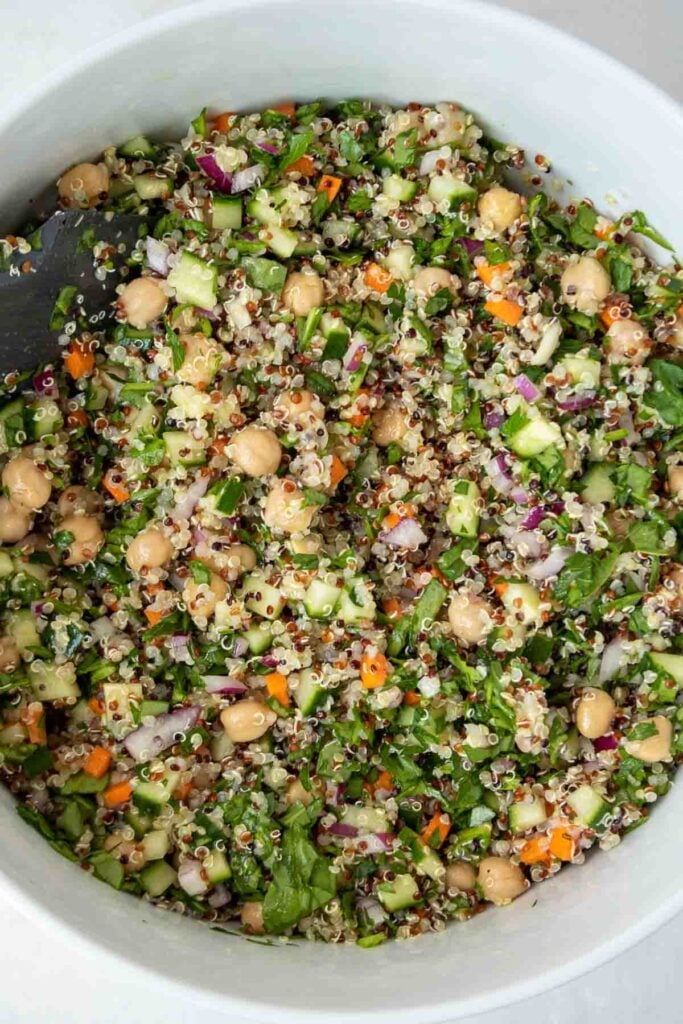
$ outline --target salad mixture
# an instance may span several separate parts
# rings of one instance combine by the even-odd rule
[[[112,319],[88,316],[74,284],[66,281],[52,316],[63,346],[63,362],[6,380],[0,412],[0,600],[0,774],[22,814],[57,851],[116,888],[216,924],[236,919],[248,933],[289,934],[365,946],[431,931],[517,896],[644,823],[654,802],[668,791],[683,745],[683,506],[683,271],[658,267],[637,245],[638,234],[668,247],[639,210],[610,221],[585,200],[562,209],[538,188],[549,162],[537,155],[523,195],[502,182],[524,166],[523,152],[486,136],[470,114],[450,102],[401,110],[355,101],[281,106],[254,114],[199,115],[179,144],[138,137],[64,173],[58,184],[62,205],[140,213],[140,229]],[[113,272],[112,249],[86,231],[83,238],[101,277]],[[3,242],[7,254],[39,244],[39,232]]]

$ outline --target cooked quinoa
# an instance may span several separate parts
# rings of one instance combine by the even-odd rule
[[[247,930],[369,945],[439,929],[493,904],[505,904],[597,847],[607,851],[647,819],[651,804],[668,791],[682,749],[683,473],[683,275],[678,263],[662,270],[638,247],[637,234],[667,246],[640,211],[609,221],[586,200],[563,209],[537,188],[548,161],[538,156],[525,197],[504,182],[523,172],[524,153],[492,139],[455,103],[394,109],[351,100],[330,108],[319,102],[249,114],[200,115],[180,143],[154,143],[142,136],[66,172],[57,183],[62,204],[140,213],[140,234],[112,318],[91,322],[72,281],[61,291],[52,321],[62,330],[64,361],[6,381],[0,413],[3,494],[0,498],[0,776],[17,799],[19,812],[56,850],[117,889],[213,922],[237,921]],[[85,233],[100,277],[114,272],[111,248]]]

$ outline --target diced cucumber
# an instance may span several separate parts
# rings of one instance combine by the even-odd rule
[[[167,280],[175,290],[178,303],[187,303],[205,309],[211,309],[215,306],[217,297],[217,268],[184,249],[178,261],[169,274]]]
[[[156,717],[169,711],[170,705],[169,701],[157,700],[144,700],[140,703],[139,710],[140,718],[150,717]]]
[[[383,262],[385,267],[394,277],[407,282],[413,276],[415,259],[415,253],[412,245],[406,242],[400,242],[392,246]]]
[[[24,400],[20,398],[17,398],[6,403],[0,410],[0,422],[3,423],[15,417],[23,418]]]
[[[177,881],[177,873],[166,861],[160,860],[154,862],[146,867],[141,871],[139,876],[141,885],[150,896],[155,897],[161,896],[169,887],[176,885]]]
[[[398,874],[392,881],[380,883],[377,887],[377,896],[387,911],[393,912],[403,909],[416,903],[419,897],[419,888],[414,878],[409,874]]]
[[[305,668],[298,673],[298,683],[294,692],[294,700],[304,716],[313,714],[327,698],[328,690],[322,686],[320,671],[313,668]]]
[[[311,618],[320,619],[332,618],[339,603],[342,592],[338,580],[331,575],[324,579],[316,578],[312,580],[306,592],[303,603],[307,613]]]
[[[142,699],[142,687],[140,683],[104,683],[103,688],[103,697],[105,709],[104,716],[105,727],[110,731],[115,738],[119,739],[126,735],[135,725],[133,709],[138,707]]]
[[[328,341],[347,340],[350,336],[350,328],[346,325],[341,317],[327,312],[322,315],[320,322],[320,330],[324,338]]]
[[[149,158],[153,157],[155,150],[154,146],[144,135],[138,134],[119,147],[119,153],[124,156],[128,157]]]
[[[385,195],[400,202],[407,202],[414,198],[418,188],[417,183],[407,180],[396,174],[392,174],[383,179],[383,191]]]
[[[678,685],[683,685],[683,655],[677,655],[665,653],[651,653],[650,658],[657,668],[661,670],[673,679]]]
[[[616,489],[611,477],[611,467],[603,463],[597,463],[589,468],[581,482],[581,497],[583,501],[592,504],[609,504],[615,499]]]
[[[280,226],[282,222],[282,215],[281,210],[284,199],[283,189],[275,189],[271,191],[262,188],[257,191],[247,204],[246,210],[248,215],[262,225],[273,225]]]
[[[170,844],[168,836],[166,832],[162,830],[153,830],[145,834],[142,839],[142,845],[144,854],[147,861],[155,861],[162,860],[168,853],[170,849]]]
[[[373,302],[366,302],[363,306],[360,320],[358,322],[357,327],[360,332],[365,332],[369,331],[375,334],[384,334],[387,330],[387,323],[384,309],[380,304]]]
[[[27,668],[35,698],[40,701],[50,701],[76,698],[80,696],[80,691],[76,678],[75,666],[70,662],[60,665],[39,660],[34,660]]]
[[[24,655],[33,647],[40,645],[40,637],[35,624],[35,620],[33,614],[27,610],[22,610],[14,613],[9,616],[7,624],[7,632],[14,640],[20,653]]]
[[[161,779],[153,781],[138,781],[134,788],[132,798],[135,806],[143,811],[153,814],[158,813],[161,808],[169,802],[180,778],[180,773],[167,771]]]
[[[5,551],[0,551],[0,579],[6,578],[14,573],[15,569],[14,564],[10,556]]]
[[[263,618],[274,620],[280,617],[285,606],[286,599],[280,590],[265,581],[264,577],[259,574],[254,573],[245,578],[243,589],[243,593],[246,608]]]
[[[507,611],[514,614],[516,618],[521,615],[524,626],[534,623],[541,623],[541,614],[540,609],[541,601],[539,593],[531,584],[511,582],[506,584],[502,597],[502,603]]]
[[[140,175],[133,176],[133,181],[135,190],[142,200],[149,200],[166,198],[170,195],[173,185],[172,181],[167,177],[158,176],[154,173],[148,173]]]
[[[297,234],[289,229],[284,228],[271,224],[259,231],[259,239],[264,242],[267,248],[282,259],[289,259],[293,254],[298,244],[298,238]]]
[[[202,866],[210,883],[214,885],[228,880],[232,877],[232,872],[226,856],[224,852],[218,850],[214,850],[202,861]]]
[[[211,755],[214,761],[219,762],[233,753],[235,745],[233,741],[222,731],[211,738],[210,745]]]
[[[558,364],[555,370],[563,369],[569,377],[573,384],[583,383],[587,384],[596,389],[600,385],[601,362],[589,358],[575,355],[567,355]]]
[[[413,858],[418,874],[424,875],[436,881],[440,881],[444,878],[445,870],[443,863],[434,849],[422,843],[418,840],[413,851]]]
[[[192,466],[201,465],[207,461],[207,453],[204,440],[195,438],[189,432],[181,431],[165,431],[162,436],[171,465]]]
[[[347,624],[354,624],[366,621],[374,621],[376,614],[376,605],[372,594],[364,580],[360,579],[351,579],[347,585],[347,589],[342,592],[337,613],[339,618]]]
[[[509,821],[511,830],[517,834],[538,827],[547,820],[545,802],[541,796],[537,796],[530,802],[523,801],[512,804],[509,809]]]
[[[431,178],[428,188],[428,196],[437,204],[448,201],[451,208],[465,201],[475,201],[477,194],[476,189],[454,176],[449,171]]]
[[[476,537],[478,533],[480,515],[478,503],[481,495],[478,485],[472,481],[462,480],[457,482],[445,516],[448,528],[455,536]]]
[[[129,805],[124,814],[124,820],[134,831],[136,839],[141,839],[151,830],[151,818],[143,813],[133,805]]]
[[[128,422],[128,429],[131,434],[138,434],[153,432],[159,423],[159,415],[155,407],[151,402],[145,401],[140,408],[135,410]]]
[[[338,249],[343,248],[358,237],[361,230],[360,225],[350,219],[331,219],[324,222],[321,227],[322,239],[325,246]]]
[[[390,832],[390,827],[386,812],[380,808],[350,804],[343,807],[340,823],[356,828],[360,833]]]
[[[247,629],[242,635],[247,642],[251,653],[257,655],[264,653],[271,646],[273,638],[272,630],[265,622],[261,622]]]
[[[562,432],[559,425],[538,414],[518,431],[509,438],[510,447],[519,455],[526,458],[537,456],[551,446],[562,444]]]
[[[574,812],[578,823],[588,827],[597,828],[605,816],[611,812],[611,807],[596,790],[585,783],[567,797],[567,802]]]
[[[213,229],[224,230],[237,230],[242,226],[243,216],[242,200],[238,197],[231,197],[214,195],[212,199],[211,216],[211,225]]]
[[[30,435],[32,439],[36,440],[58,431],[63,425],[63,417],[59,405],[51,398],[42,398],[35,401],[26,411],[26,418],[30,424]]]
[[[15,722],[0,728],[0,746],[9,746],[21,744],[27,742],[27,732],[25,726],[20,722]]]

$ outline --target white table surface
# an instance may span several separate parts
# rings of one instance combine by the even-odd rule
[[[68,948],[56,946],[51,936],[10,907],[0,907],[0,1024],[120,1024],[124,1020],[149,1024],[199,1024],[207,1019],[206,1009],[166,993],[162,986],[138,980],[121,980],[115,966],[94,956],[73,958]],[[651,1024],[671,1024],[680,1018],[680,950],[683,946],[683,914],[641,944],[601,968],[561,988],[516,1005],[468,1019],[471,1024],[573,1024],[577,1020],[591,1024],[601,1019],[630,1024],[646,1019]],[[7,55],[0,77],[0,105],[26,82],[35,80],[80,49],[138,20],[185,4],[186,0],[38,0],[21,4],[13,0],[0,0],[0,34]],[[528,12],[594,43],[646,75],[683,102],[683,77],[680,70],[680,42],[683,37],[683,0],[509,0],[501,5]],[[210,1014],[213,1024],[246,1024],[242,1020]]]

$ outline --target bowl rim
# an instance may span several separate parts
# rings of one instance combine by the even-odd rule
[[[683,910],[683,879],[676,894],[613,938],[558,966],[486,993],[463,998],[442,999],[418,1009],[391,1009],[392,1019],[417,1024],[436,1024],[482,1013],[523,1001],[562,985],[609,962],[644,939]],[[0,859],[0,892],[16,909],[38,925],[59,929],[85,954],[111,957],[140,979],[160,983],[184,998],[190,997],[221,1012],[229,1009],[247,1018],[297,1024],[303,1019],[311,1024],[320,1020],[320,1011],[303,1005],[289,1011],[257,997],[249,1000],[202,987],[190,981],[180,981],[156,967],[138,962],[100,939],[87,934],[33,897],[27,887],[5,876]],[[153,39],[158,32],[168,28],[181,28],[220,12],[299,2],[295,0],[201,0],[149,17],[86,48],[57,67],[23,91],[20,99],[0,107],[0,133],[14,124],[46,94],[61,87],[79,73],[85,72],[104,57],[111,58],[131,45]],[[606,77],[632,86],[651,104],[661,107],[683,134],[683,107],[659,86],[595,46],[533,16],[479,0],[403,0],[413,5],[434,10],[458,8],[483,24],[495,21],[517,29],[522,28],[542,46],[544,40],[605,69]],[[327,1018],[357,1024],[377,1024],[378,1010],[326,1014]],[[391,9],[393,0],[364,0],[364,8]]]

